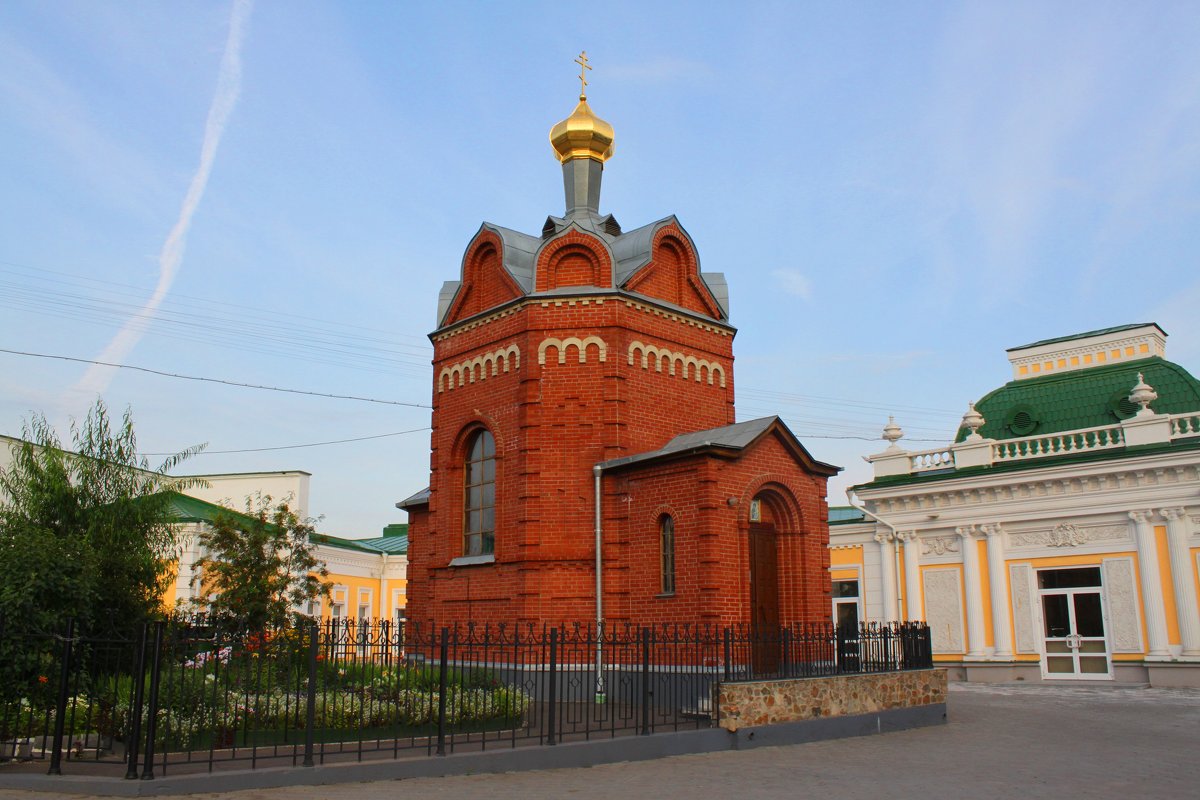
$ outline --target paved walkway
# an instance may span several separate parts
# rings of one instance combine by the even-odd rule
[[[237,792],[223,796],[235,800],[276,800],[416,798],[554,800],[667,800],[803,798],[826,800],[865,800],[948,797],[963,800],[1017,796],[1024,798],[1111,798],[1152,797],[1158,800],[1197,800],[1200,786],[1200,690],[1085,688],[968,685],[954,684],[949,698],[950,720],[948,725],[869,737],[575,769]],[[0,800],[50,800],[50,795],[0,791]],[[221,795],[195,795],[196,800],[209,800]]]

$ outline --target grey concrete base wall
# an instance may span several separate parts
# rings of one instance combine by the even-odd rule
[[[947,707],[942,703],[866,714],[742,728],[733,733],[717,728],[534,747],[452,754],[444,757],[416,758],[300,768],[224,771],[193,775],[181,775],[147,781],[88,776],[0,775],[0,788],[100,796],[150,797],[309,785],[321,785],[455,775],[594,766],[599,764],[655,759],[669,756],[745,749],[875,734],[945,723]]]
[[[939,667],[944,668],[951,682],[1013,683],[1017,682],[1048,685],[1115,685],[1136,686],[1200,688],[1200,662],[1114,662],[1112,681],[1079,679],[1048,679],[1043,677],[1039,662],[983,662],[939,663]]]
[[[1151,662],[1146,665],[1150,685],[1154,687],[1193,688],[1200,688],[1200,663],[1194,662]]]

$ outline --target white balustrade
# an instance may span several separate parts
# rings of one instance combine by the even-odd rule
[[[910,472],[915,473],[940,469],[952,469],[955,465],[953,454],[949,448],[942,448],[936,450],[922,451],[910,454]]]
[[[1079,452],[1110,449],[1125,446],[1121,426],[1111,426],[1058,433],[1042,436],[1026,437],[1001,441],[993,444],[993,462],[1005,462],[1068,454]]]
[[[990,463],[985,454],[980,461],[973,457],[967,459],[966,466],[978,466],[1114,449],[1126,446],[1125,432],[1121,424],[991,442]],[[961,449],[964,457],[968,457],[967,448],[977,446],[969,441],[947,447],[907,453],[894,447],[896,458],[907,458],[908,474],[913,474],[958,468],[955,452]],[[1151,417],[1162,420],[1170,419],[1170,440],[1200,436],[1200,412]],[[903,468],[884,473],[880,472],[881,457],[890,453],[885,453],[875,458],[877,475],[905,474]]]
[[[1172,415],[1171,420],[1171,438],[1179,438],[1195,436],[1200,436],[1200,414],[1194,413],[1190,414],[1182,414]]]

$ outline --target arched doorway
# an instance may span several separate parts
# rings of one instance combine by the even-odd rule
[[[780,627],[779,562],[777,530],[777,516],[771,496],[761,492],[751,501],[749,516],[750,616],[753,645],[752,666],[756,674],[777,673],[780,659]]]

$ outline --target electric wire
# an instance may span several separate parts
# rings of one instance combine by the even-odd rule
[[[358,442],[393,437],[418,432],[432,430],[428,425],[424,427],[395,432],[343,439],[290,445],[267,447],[220,450],[204,450],[193,454],[194,456],[203,455],[231,454],[251,453],[296,449]],[[173,453],[142,453],[143,456],[167,456],[174,455]]]
[[[417,408],[432,409],[431,405],[408,402],[349,395],[342,395],[305,390],[259,385],[208,377],[193,376],[167,372],[138,366],[56,355],[13,350],[0,348],[0,353],[65,361],[132,370],[171,378],[219,384],[238,387],[302,395]]]

